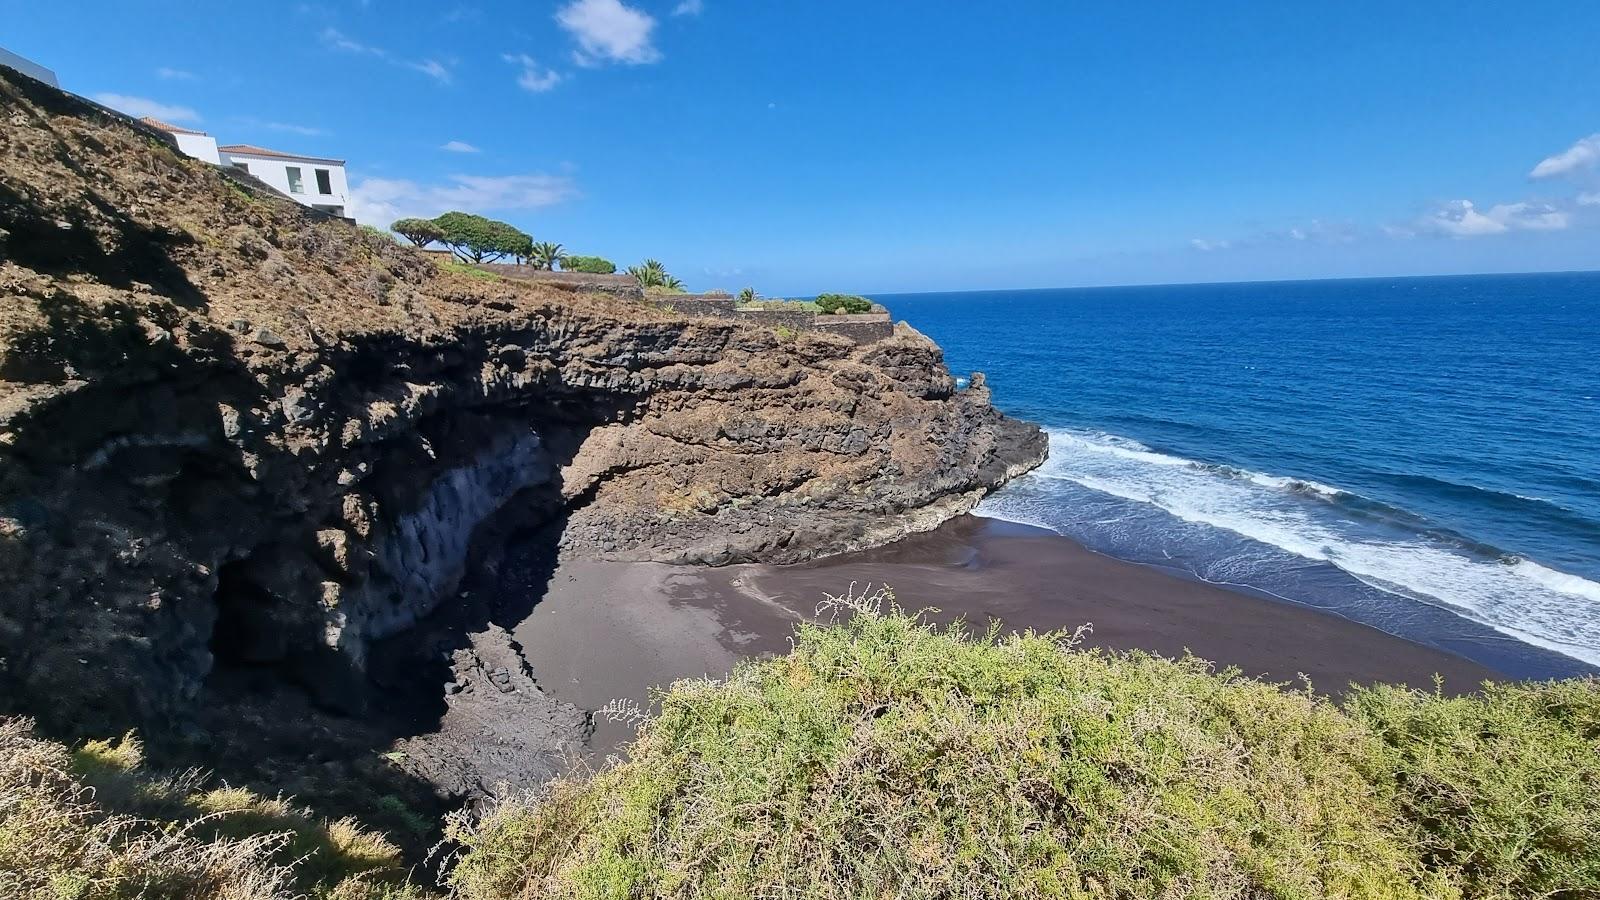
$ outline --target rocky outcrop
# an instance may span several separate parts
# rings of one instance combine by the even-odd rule
[[[96,733],[184,716],[218,662],[278,668],[336,705],[350,700],[374,644],[450,602],[484,535],[553,526],[566,553],[681,562],[792,561],[874,545],[936,525],[1044,456],[1041,433],[994,411],[980,377],[958,392],[935,345],[906,326],[873,345],[666,313],[624,297],[596,296],[441,267],[387,239],[309,215],[287,199],[251,190],[176,152],[167,137],[82,100],[0,73],[0,697],[49,721]]]

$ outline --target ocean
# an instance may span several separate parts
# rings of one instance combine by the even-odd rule
[[[1042,424],[1050,434],[1050,460],[983,502],[978,514],[1048,528],[1108,555],[1330,612],[1470,658],[1517,677],[1553,677],[1600,671],[1600,272],[885,295],[873,298],[943,346],[952,373],[985,372],[998,408]]]

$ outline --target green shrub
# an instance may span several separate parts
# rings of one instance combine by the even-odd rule
[[[870,312],[873,307],[872,302],[864,297],[833,293],[825,293],[818,296],[815,302],[820,311],[825,314],[862,313]]]
[[[841,626],[801,626],[789,656],[742,665],[726,679],[675,683],[620,765],[591,776],[557,781],[538,799],[508,799],[477,826],[458,819],[451,830],[468,850],[451,877],[465,899],[713,897],[1430,898],[1594,897],[1600,774],[1594,725],[1600,713],[1600,681],[1495,689],[1482,698],[1458,701],[1394,690],[1359,694],[1350,713],[1324,698],[1210,669],[1203,661],[1078,650],[1062,635],[978,636],[932,629],[897,611],[855,600],[859,613]]]
[[[609,260],[596,256],[566,256],[560,260],[560,266],[563,271],[580,272],[594,274],[616,274],[617,266]]]
[[[1389,747],[1396,790],[1406,821],[1413,825],[1424,857],[1454,870],[1467,897],[1600,897],[1600,683],[1591,680],[1548,684],[1497,684],[1487,686],[1481,696],[1450,698],[1388,686],[1353,692],[1348,709]]]

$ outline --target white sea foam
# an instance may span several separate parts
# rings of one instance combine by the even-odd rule
[[[1372,587],[1451,611],[1507,635],[1600,666],[1600,583],[1549,568],[1530,560],[1489,558],[1436,537],[1394,528],[1381,532],[1340,512],[1325,501],[1349,495],[1337,487],[1299,479],[1203,464],[1154,450],[1126,438],[1096,433],[1051,431],[1049,460],[1031,479],[1048,494],[1051,481],[1071,483],[1135,503],[1152,505],[1180,519],[1227,531],[1303,558],[1330,563]],[[1000,493],[979,508],[981,513],[1053,528],[1047,497],[1020,491]]]

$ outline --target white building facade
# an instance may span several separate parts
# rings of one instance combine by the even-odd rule
[[[172,133],[182,153],[215,165],[228,166],[247,173],[273,187],[303,205],[341,217],[348,217],[349,190],[344,160],[294,154],[246,144],[218,145],[214,138],[204,132],[184,128],[147,117],[140,120],[145,124]]]
[[[346,216],[349,203],[349,189],[344,160],[292,154],[251,145],[222,145],[218,149],[221,164],[241,170],[266,183],[304,205],[341,217]]]
[[[216,140],[207,133],[177,126],[149,117],[144,117],[139,120],[145,124],[171,133],[176,140],[180,151],[190,156],[215,165],[221,165],[221,159]]]

